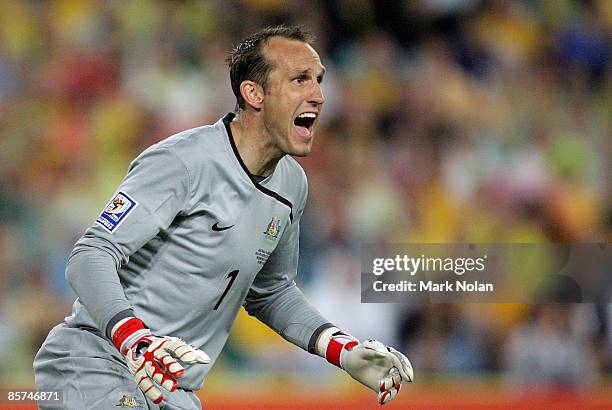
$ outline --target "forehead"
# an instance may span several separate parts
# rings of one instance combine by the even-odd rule
[[[272,37],[265,45],[263,49],[264,54],[268,60],[272,63],[274,69],[278,69],[284,71],[297,71],[312,70],[318,73],[324,69],[317,52],[308,44],[300,41],[278,37]]]

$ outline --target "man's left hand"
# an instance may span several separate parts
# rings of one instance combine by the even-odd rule
[[[395,349],[375,340],[367,340],[361,343],[355,338],[340,331],[336,328],[332,328],[323,335],[318,345],[318,353],[323,356],[331,363],[345,370],[351,377],[378,393],[378,401],[381,405],[390,402],[399,392],[403,382],[412,382],[414,378],[413,368],[407,357]]]
[[[412,382],[414,377],[412,365],[407,357],[392,347],[388,347],[376,340],[368,340],[355,346],[341,354],[341,366],[350,376],[378,393],[378,404],[384,404],[392,400],[400,391],[402,382]]]

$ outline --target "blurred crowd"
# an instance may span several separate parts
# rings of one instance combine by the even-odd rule
[[[410,307],[399,304],[360,304],[360,251],[363,244],[377,242],[602,242],[612,239],[612,64],[612,1],[534,0],[308,1],[291,0],[193,1],[132,0],[128,1],[62,0],[44,1],[0,1],[0,382],[32,380],[31,359],[50,328],[69,314],[74,295],[64,278],[65,260],[75,242],[108,201],[133,158],[146,147],[180,130],[214,122],[235,107],[224,59],[233,44],[258,29],[278,23],[301,24],[314,33],[327,74],[323,84],[326,100],[312,155],[300,160],[310,180],[309,202],[302,223],[300,284],[312,301],[334,323],[360,337],[378,338],[407,352],[418,372],[426,374],[503,374],[513,386],[529,386],[535,380],[555,386],[584,386],[610,374],[612,361],[612,305],[571,305],[465,304]],[[305,368],[320,374],[324,365],[291,347],[242,313],[220,364],[221,369],[260,372],[294,371]]]

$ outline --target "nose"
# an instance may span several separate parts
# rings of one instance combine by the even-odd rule
[[[322,89],[319,83],[315,83],[309,99],[309,102],[317,105],[322,105],[325,101],[325,97],[324,97]]]

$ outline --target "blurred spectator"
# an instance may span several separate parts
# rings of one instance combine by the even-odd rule
[[[524,389],[535,389],[544,390],[551,387],[560,391],[585,386],[592,382],[597,375],[597,365],[595,361],[594,336],[597,321],[591,305],[542,305],[533,309],[530,319],[525,323],[513,329],[506,344],[505,363],[512,381],[512,385]]]

